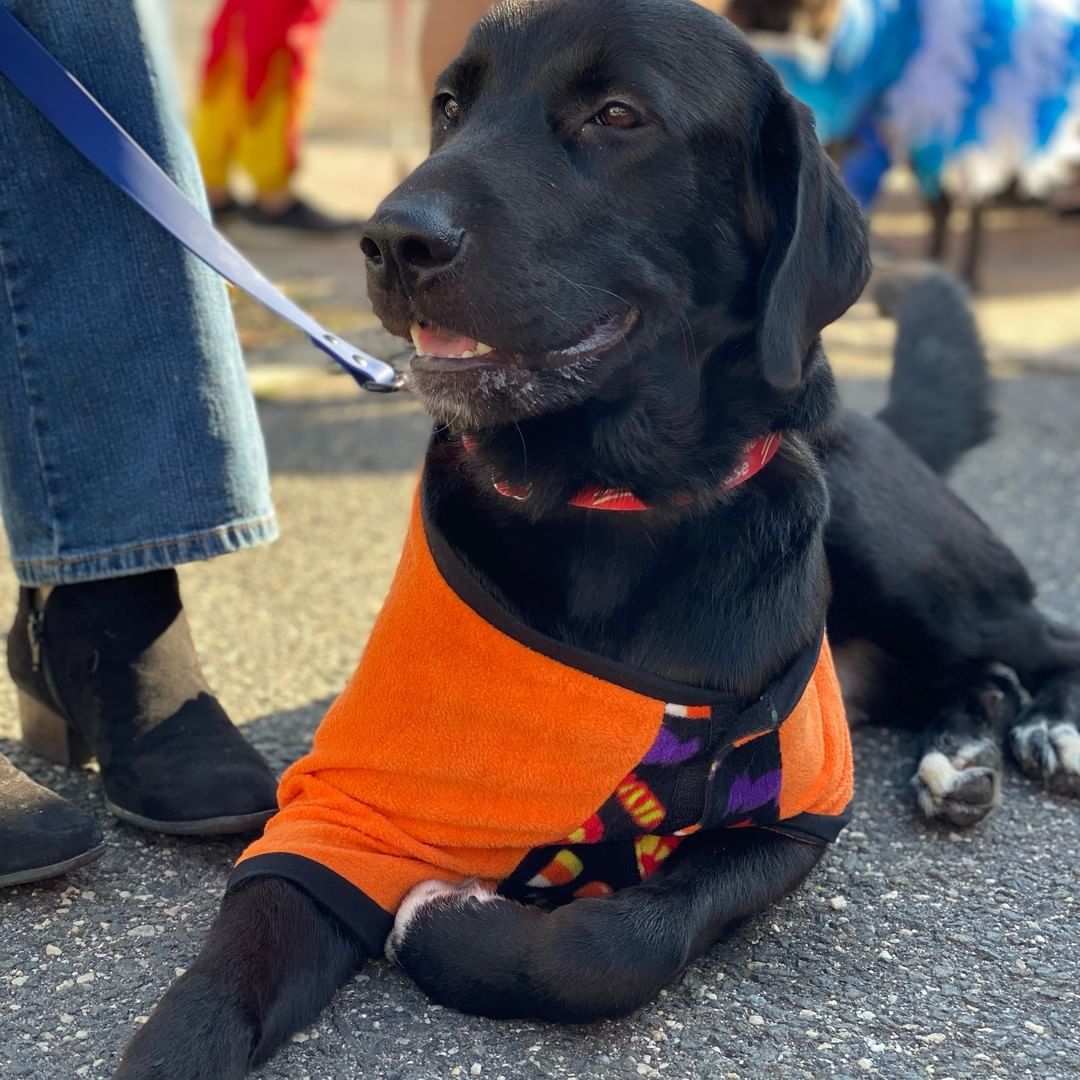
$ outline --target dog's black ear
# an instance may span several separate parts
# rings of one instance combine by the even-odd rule
[[[759,131],[759,181],[775,225],[758,288],[758,347],[765,379],[776,388],[792,389],[802,380],[804,360],[820,331],[846,311],[860,295],[870,273],[868,231],[860,209],[820,145],[809,110],[779,89]]]

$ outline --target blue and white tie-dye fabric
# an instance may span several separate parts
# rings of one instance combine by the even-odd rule
[[[1003,190],[1015,177],[1028,192],[1041,193],[1067,177],[1069,166],[1080,163],[1080,0],[843,0],[836,29],[826,44],[793,42],[764,35],[754,40],[794,94],[813,109],[823,141],[844,140],[854,144],[844,174],[864,205],[872,200],[890,160],[910,162],[923,190],[930,198],[943,191],[960,199],[979,199]]]

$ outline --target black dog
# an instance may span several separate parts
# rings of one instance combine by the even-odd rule
[[[883,423],[841,415],[818,333],[858,298],[868,271],[864,223],[819,146],[807,115],[730,25],[687,0],[542,0],[502,6],[483,21],[435,89],[433,154],[375,213],[364,240],[372,301],[388,329],[453,358],[417,357],[411,383],[439,424],[424,467],[431,516],[480,589],[537,634],[645,673],[753,700],[821,635],[834,570],[833,638],[849,658],[875,658],[856,673],[868,689],[902,683],[902,708],[928,730],[919,801],[929,814],[966,823],[988,811],[996,794],[1001,739],[1008,728],[1023,767],[1053,788],[1079,793],[1080,638],[1050,625],[1031,607],[1032,586],[1015,560],[945,488],[936,474],[987,433],[986,370],[962,297],[941,279],[909,289],[896,302],[903,325],[893,397]],[[762,827],[697,832],[649,880],[604,899],[578,899],[552,910],[459,898],[398,921],[394,955],[429,994],[450,1006],[491,1015],[583,1020],[625,1014],[645,1003],[735,922],[765,908],[806,878],[823,849]],[[117,1075],[124,1080],[238,1078],[318,1013],[373,948],[293,882],[263,875],[230,887],[204,948],[129,1046]],[[567,505],[584,484],[629,488],[649,512],[603,514]],[[771,463],[738,489],[722,486],[749,441],[779,430],[783,446]],[[1023,711],[1021,682],[1036,696]]]

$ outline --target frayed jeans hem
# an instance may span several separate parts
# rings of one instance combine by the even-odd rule
[[[29,587],[69,584],[137,574],[174,567],[186,563],[204,560],[272,542],[279,536],[275,514],[270,514],[176,537],[159,539],[132,546],[39,559],[12,560],[19,584]]]

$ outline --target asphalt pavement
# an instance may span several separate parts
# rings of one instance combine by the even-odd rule
[[[1001,809],[984,825],[965,835],[926,826],[915,813],[908,784],[915,750],[910,736],[868,728],[856,733],[858,792],[854,822],[801,890],[717,947],[651,1006],[628,1020],[578,1029],[472,1019],[432,1006],[395,970],[380,962],[358,973],[311,1029],[297,1035],[257,1076],[290,1080],[516,1078],[712,1077],[1064,1078],[1080,1076],[1080,807],[1010,775]],[[393,568],[427,421],[412,402],[358,397],[339,380],[318,380],[317,391],[261,405],[285,539],[271,548],[189,568],[182,575],[195,632],[214,685],[255,744],[280,768],[304,751],[323,709],[353,666]],[[0,1078],[108,1078],[125,1041],[198,948],[240,842],[181,840],[148,835],[108,819],[93,772],[70,772],[36,761],[6,737],[0,748],[33,775],[94,812],[106,825],[109,852],[97,863],[59,882],[0,893]],[[994,442],[970,456],[956,485],[1029,562],[1050,608],[1080,623],[1080,379],[1030,373],[1001,383],[1002,428]],[[880,380],[848,381],[844,391],[859,407],[870,408],[883,392]],[[14,694],[0,690],[0,736],[14,733]],[[0,590],[0,611],[14,601],[7,581]]]

